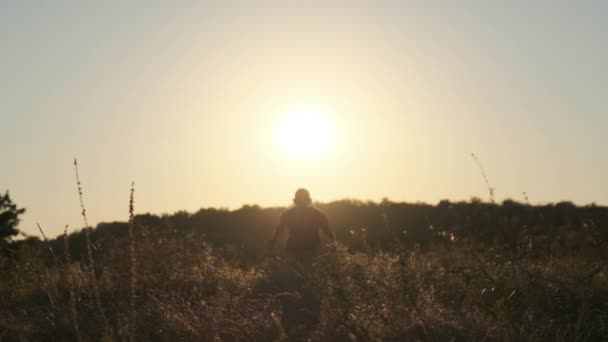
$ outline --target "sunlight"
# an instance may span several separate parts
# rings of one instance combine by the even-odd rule
[[[334,137],[335,133],[329,117],[326,112],[318,109],[308,108],[298,108],[298,109],[287,112],[280,122],[278,128],[278,145],[291,157],[307,160],[318,159],[329,152],[334,143]]]

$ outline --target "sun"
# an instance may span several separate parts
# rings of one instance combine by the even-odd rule
[[[329,115],[325,111],[314,108],[298,108],[289,111],[284,114],[278,126],[277,131],[278,143],[282,150],[287,153],[290,157],[306,160],[310,160],[319,159],[328,153],[333,146],[335,134]]]

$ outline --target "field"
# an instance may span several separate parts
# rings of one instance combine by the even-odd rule
[[[608,208],[594,205],[579,207],[567,202],[537,206],[511,201],[496,204],[473,199],[467,202],[442,201],[436,205],[397,203],[386,200],[379,203],[348,200],[316,205],[327,214],[339,242],[327,245],[311,273],[297,273],[284,262],[282,248],[272,249],[267,244],[283,208],[262,208],[250,205],[234,211],[207,208],[194,213],[180,212],[170,215],[136,215],[126,222],[104,223],[47,241],[31,237],[13,244],[11,253],[0,260],[0,340],[65,340],[86,341],[109,340],[171,341],[188,340],[217,341],[381,341],[599,341],[608,339]]]

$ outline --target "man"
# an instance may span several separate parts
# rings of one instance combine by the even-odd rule
[[[309,192],[302,188],[296,191],[293,201],[295,206],[282,213],[279,223],[271,240],[271,244],[274,246],[279,235],[286,230],[289,234],[286,247],[287,257],[289,260],[298,264],[306,269],[312,267],[314,259],[319,253],[321,245],[319,234],[319,229],[328,237],[331,242],[335,242],[335,237],[329,226],[327,216],[318,209],[311,205],[312,201]]]

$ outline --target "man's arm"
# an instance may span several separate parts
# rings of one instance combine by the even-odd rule
[[[270,241],[271,245],[274,247],[279,236],[280,235],[285,231],[286,227],[285,221],[284,219],[284,215],[281,215],[279,223],[276,228],[274,233]]]
[[[320,212],[320,228],[325,235],[329,238],[331,243],[335,242],[335,236],[332,230],[331,230],[327,216],[324,213]]]

